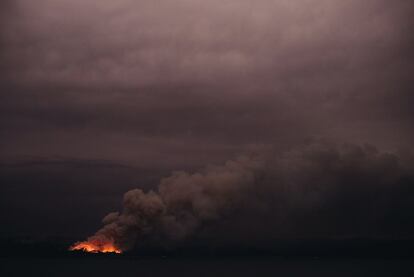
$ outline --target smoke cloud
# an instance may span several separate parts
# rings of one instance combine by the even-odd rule
[[[224,239],[239,240],[248,238],[252,241],[266,240],[287,237],[334,237],[353,236],[376,237],[409,236],[414,230],[414,205],[411,200],[414,193],[413,155],[409,153],[394,153],[382,152],[370,145],[361,145],[340,144],[320,140],[308,142],[302,145],[283,152],[268,148],[241,156],[220,166],[208,166],[202,170],[192,173],[179,171],[161,180],[156,190],[144,191],[140,189],[129,190],[124,196],[122,211],[108,214],[103,220],[104,226],[87,240],[96,243],[104,243],[109,241],[123,250],[127,250],[144,241],[181,242],[195,237],[214,236]]]

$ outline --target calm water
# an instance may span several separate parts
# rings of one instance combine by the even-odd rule
[[[91,259],[87,258],[83,259],[62,259],[4,258],[0,260],[0,276],[122,276],[137,276],[141,277],[150,276],[248,276],[354,276],[414,276],[414,260],[346,259],[292,259],[270,258],[229,258],[201,259],[178,258],[140,259],[136,258],[120,259],[111,259],[101,258]]]

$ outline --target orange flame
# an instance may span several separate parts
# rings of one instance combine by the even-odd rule
[[[103,242],[105,243],[89,241],[85,241],[83,242],[78,242],[69,248],[69,250],[73,251],[77,250],[79,251],[83,251],[93,253],[115,253],[119,254],[123,252],[118,248],[111,242]]]

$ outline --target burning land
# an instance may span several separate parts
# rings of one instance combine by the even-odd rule
[[[4,239],[0,241],[0,247],[5,250],[0,255],[6,273],[26,274],[24,268],[16,270],[18,263],[23,262],[38,272],[59,272],[63,266],[85,267],[85,271],[102,272],[102,276],[110,276],[117,266],[121,266],[130,273],[155,275],[164,274],[162,270],[153,271],[153,267],[163,267],[167,270],[182,270],[190,275],[201,267],[209,267],[210,273],[218,271],[218,275],[245,268],[242,273],[261,270],[266,274],[283,270],[292,274],[292,268],[301,268],[306,272],[320,276],[321,272],[332,275],[336,267],[341,267],[352,276],[365,276],[364,271],[377,272],[379,276],[385,276],[392,271],[411,272],[411,262],[414,258],[413,217],[414,206],[411,200],[414,194],[413,157],[409,152],[394,153],[382,151],[370,145],[342,144],[320,140],[308,142],[287,151],[279,151],[269,147],[259,149],[228,161],[221,165],[211,165],[191,172],[179,171],[161,178],[156,189],[131,189],[124,194],[121,211],[108,213],[102,220],[103,226],[85,240],[78,238],[31,239],[27,238]],[[37,261],[49,261],[53,266],[44,266]]]
[[[326,238],[330,239],[345,238],[380,238],[391,239],[395,236],[402,238],[411,238],[414,226],[412,222],[414,206],[411,197],[414,191],[413,158],[407,153],[403,157],[396,154],[381,152],[372,146],[342,145],[321,141],[307,144],[289,151],[276,154],[271,151],[246,155],[217,166],[209,166],[197,172],[174,172],[171,176],[163,178],[156,190],[133,189],[124,194],[122,211],[109,213],[103,220],[103,227],[85,241],[77,242],[69,250],[82,250],[88,252],[119,253],[150,244],[176,247],[193,239],[210,240],[212,244],[239,244],[254,247],[265,245],[273,240],[298,238],[311,239]]]
[[[44,256],[71,257],[94,256],[122,257],[239,256],[310,257],[314,256],[363,257],[413,257],[414,209],[412,198],[414,194],[414,160],[411,152],[390,152],[382,151],[373,146],[341,143],[324,140],[312,140],[287,150],[279,150],[273,147],[256,148],[222,164],[205,166],[192,171],[176,171],[160,179],[155,189],[136,188],[127,191],[123,197],[121,210],[108,213],[102,220],[103,226],[85,240],[80,238],[45,240],[18,239],[2,241],[4,249],[10,249],[3,256]]]
[[[411,261],[414,257],[414,240],[404,239],[375,239],[359,238],[337,239],[290,239],[276,240],[264,247],[254,247],[247,245],[217,245],[211,248],[211,241],[194,240],[190,243],[184,243],[173,248],[159,245],[132,249],[121,253],[109,252],[102,253],[97,251],[89,252],[82,250],[76,250],[68,251],[68,247],[75,238],[59,238],[37,239],[22,238],[0,239],[0,245],[4,250],[0,255],[1,264],[9,260],[17,261],[40,259],[53,261],[61,259],[70,260],[129,260],[133,261],[158,260],[202,260],[206,259],[210,260],[231,259],[239,260],[258,259],[291,260],[308,260],[317,259],[328,260],[332,259],[341,260],[355,259],[363,261],[376,259],[385,260],[404,260]]]

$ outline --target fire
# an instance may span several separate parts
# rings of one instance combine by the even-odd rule
[[[103,243],[101,242],[85,241],[83,242],[78,242],[69,248],[69,250],[73,251],[75,250],[79,250],[92,253],[115,253],[119,254],[123,252],[118,248],[111,242],[105,242]]]

